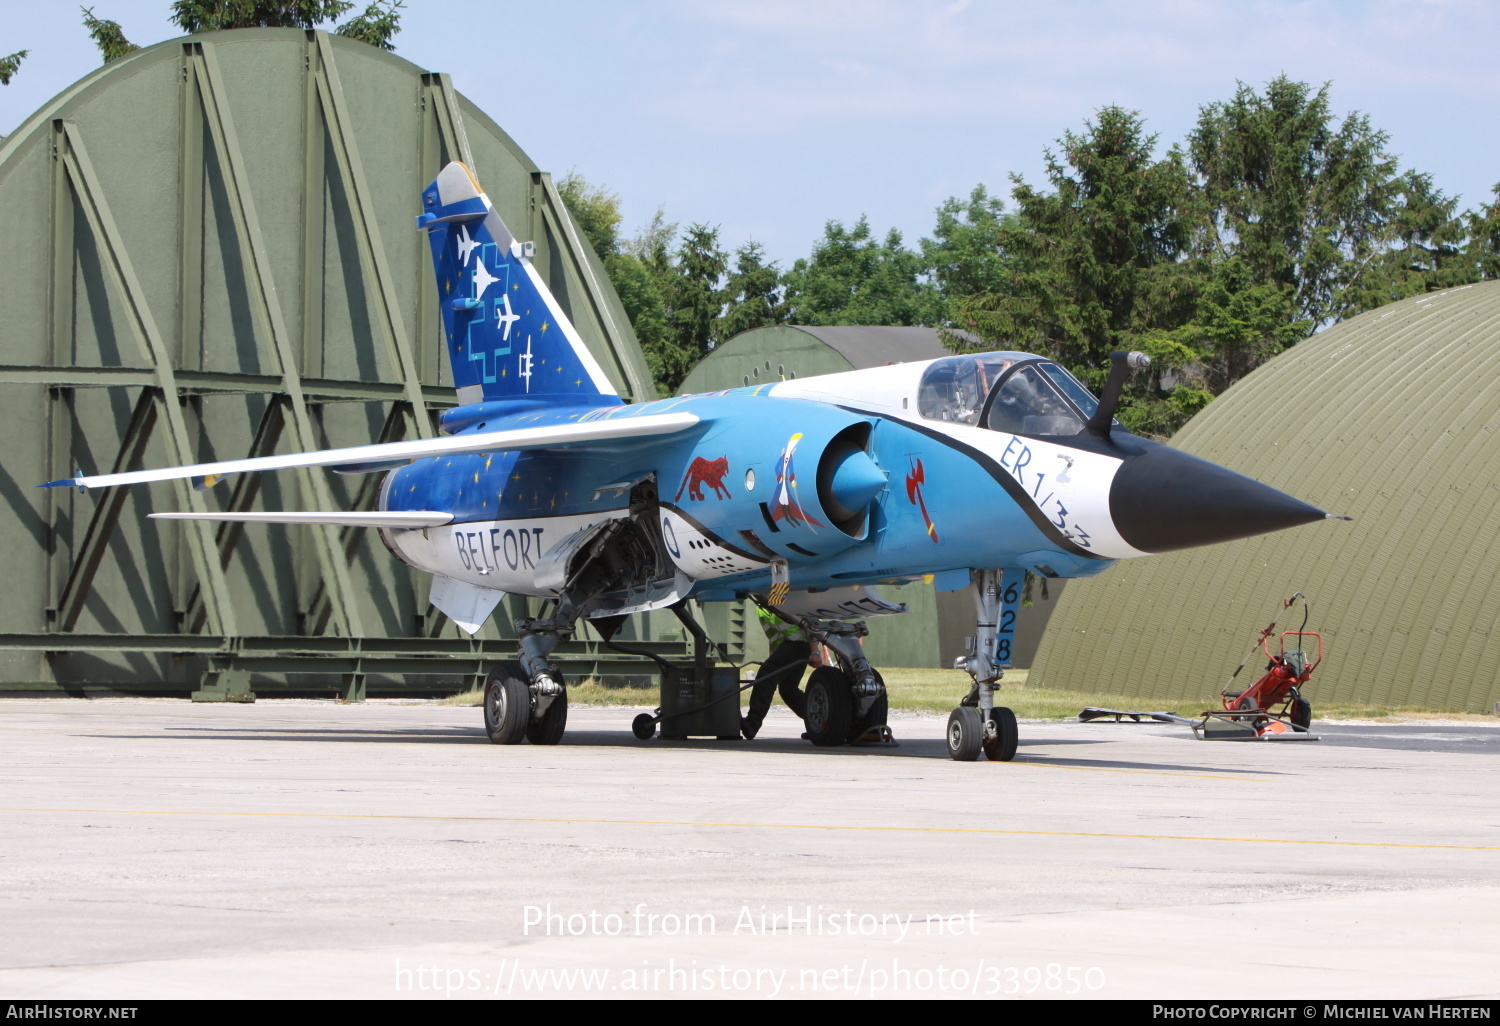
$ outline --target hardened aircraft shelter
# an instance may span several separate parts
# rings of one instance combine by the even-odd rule
[[[655,395],[649,374],[620,303],[550,180],[492,120],[454,90],[448,78],[356,41],[316,31],[261,29],[195,35],[153,45],[95,71],[40,109],[0,144],[0,397],[7,449],[0,463],[0,680],[10,690],[119,688],[224,698],[259,691],[364,694],[367,687],[454,690],[513,653],[508,620],[527,611],[512,599],[476,639],[460,636],[426,600],[426,579],[392,559],[372,530],[148,521],[153,510],[372,509],[382,475],[341,477],[318,471],[232,478],[204,492],[173,484],[85,493],[34,486],[70,476],[432,435],[434,414],[455,401],[442,355],[439,312],[425,240],[412,227],[420,191],[449,159],[468,163],[518,237],[536,242],[536,264],[621,394],[632,400]],[[646,663],[604,650],[586,634],[561,652],[569,676],[646,677]],[[652,634],[664,655],[681,653],[686,643],[645,619],[630,635]],[[733,645],[739,624],[728,610],[711,627]]]
[[[1071,583],[1050,623],[1031,680],[1042,686],[1122,693],[1180,711],[1216,694],[1283,599],[1301,590],[1312,603],[1308,628],[1324,633],[1327,656],[1307,690],[1313,707],[1339,702],[1491,712],[1500,700],[1500,398],[1495,369],[1500,357],[1500,282],[1487,282],[1412,298],[1357,316],[1293,347],[1233,386],[1179,432],[1172,444],[1283,490],[1330,512],[1356,518],[1120,564],[1097,578]],[[1279,626],[1298,628],[1300,612]]]

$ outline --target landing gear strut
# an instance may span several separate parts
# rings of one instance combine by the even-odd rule
[[[1019,732],[1012,709],[994,706],[994,694],[1003,675],[1003,667],[1011,662],[1016,614],[1020,599],[1022,574],[1018,571],[971,570],[970,592],[976,610],[976,634],[968,638],[968,653],[955,661],[955,669],[965,669],[975,681],[970,693],[950,715],[946,735],[949,756],[956,761],[976,761],[981,751],[992,761],[1012,761],[1017,749]]]
[[[579,530],[539,557],[536,581],[557,596],[551,618],[526,618],[513,621],[518,635],[518,662],[499,665],[486,682],[485,711],[487,734],[495,744],[517,744],[523,737],[536,745],[557,745],[565,733],[567,714],[566,680],[549,658],[560,643],[571,637],[581,615],[613,622],[610,635],[628,613],[660,607],[684,591],[684,583],[668,558],[662,542],[655,482],[649,475],[631,485],[629,513]]]

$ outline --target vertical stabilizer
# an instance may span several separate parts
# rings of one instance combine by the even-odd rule
[[[464,164],[449,163],[422,194],[423,212],[416,219],[417,228],[428,232],[451,365],[461,404],[500,400],[525,400],[583,405],[616,405],[622,401],[530,262],[527,244],[516,241]]]

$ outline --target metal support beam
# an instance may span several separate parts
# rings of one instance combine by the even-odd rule
[[[477,179],[479,173],[468,140],[456,91],[453,87],[451,77],[444,73],[429,73],[422,76],[425,98],[434,114],[448,159],[461,161]]]
[[[188,51],[180,57],[180,150],[178,258],[178,367],[180,371],[201,369],[203,354],[203,305],[202,301],[204,248],[205,162],[202,99],[193,70],[194,59]]]
[[[167,427],[166,440],[173,461],[183,464],[195,462],[175,377],[174,362],[150,310],[99,181],[76,128],[64,119],[53,122],[58,140],[54,150],[66,170],[74,194],[96,240],[104,264],[124,308],[125,318],[154,374],[156,387],[160,390]],[[195,571],[208,586],[205,592],[209,629],[218,634],[236,634],[234,614],[225,576],[212,555],[211,524],[191,521],[184,529]],[[174,485],[183,508],[197,512],[208,512],[202,497],[183,481]]]
[[[285,423],[285,399],[273,396],[262,414],[246,458],[256,458],[274,453]],[[260,492],[263,479],[261,474],[237,474],[229,499],[224,504],[224,512],[245,512],[252,508]],[[241,522],[219,522],[216,528],[215,539],[221,568],[227,569],[246,525]],[[184,621],[191,633],[202,629],[205,617],[200,588],[195,588],[185,607]]]
[[[352,131],[352,119],[347,111],[342,87],[331,44],[326,33],[314,32],[316,59],[311,70],[317,86],[323,116],[338,172],[350,205],[360,253],[368,275],[374,286],[370,291],[373,318],[381,326],[387,345],[391,363],[406,391],[406,398],[415,410],[425,411],[419,365],[414,357],[401,313],[396,284],[386,258],[377,219],[369,201],[370,192]],[[421,415],[414,420],[419,437],[432,437],[433,431],[428,418]]]
[[[59,388],[128,387],[152,387],[156,385],[155,372],[149,368],[121,367],[37,366],[0,365],[0,384],[33,384]],[[187,371],[178,370],[176,377],[179,395],[280,394],[282,380],[279,376],[229,372]],[[310,403],[347,402],[382,402],[405,401],[405,388],[399,384],[346,380],[302,378],[303,396]],[[429,408],[443,409],[457,404],[452,388],[428,386],[423,391]]]
[[[346,565],[352,565],[360,548],[369,538],[370,528],[346,526],[336,529],[339,535],[338,548]],[[350,509],[357,511],[373,510],[385,475],[380,472],[362,476]],[[392,405],[376,441],[377,444],[400,441],[405,437],[408,419],[403,408],[407,405],[399,402]],[[319,582],[308,605],[306,620],[315,629],[328,618],[328,590]]]
[[[127,488],[106,489],[95,506],[82,542],[78,547],[70,571],[55,605],[56,614],[55,629],[70,632],[75,627],[97,570],[103,558],[129,492]],[[112,466],[111,474],[138,469],[156,421],[161,397],[158,389],[142,389],[134,407],[130,422]]]
[[[210,135],[224,173],[223,188],[229,204],[236,234],[244,259],[245,285],[260,338],[267,343],[267,355],[275,361],[289,406],[294,436],[302,452],[319,448],[301,384],[300,362],[283,315],[232,117],[228,106],[219,99],[224,90],[213,43],[184,43]],[[340,633],[353,636],[363,632],[346,563],[338,558],[335,531],[329,527],[312,528],[314,546],[328,586],[334,620]],[[332,496],[321,471],[305,470],[297,472],[304,501],[314,510],[335,511]]]

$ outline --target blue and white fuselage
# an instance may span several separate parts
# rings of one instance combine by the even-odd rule
[[[912,581],[975,566],[1023,567],[1053,576],[1090,576],[1119,558],[1144,554],[1122,539],[1109,514],[1108,489],[1121,459],[1020,435],[918,416],[918,386],[929,364],[910,364],[627,406],[534,409],[483,423],[488,431],[688,412],[699,424],[677,436],[556,451],[475,453],[416,462],[389,473],[380,502],[389,511],[451,510],[452,524],[418,530],[383,529],[389,546],[413,566],[479,587],[530,595],[553,594],[536,576],[544,554],[586,526],[629,514],[629,485],[654,478],[663,545],[693,598],[730,599],[769,590],[772,560],[785,560],[797,590]],[[837,471],[860,459],[861,478],[840,490]],[[863,504],[850,510],[848,487]],[[1036,360],[1023,354],[1004,354],[1013,361]]]
[[[1321,518],[1324,514],[1278,491],[1111,426],[1108,410],[1056,362],[1021,352],[969,354],[626,406],[532,265],[529,245],[516,241],[468,170],[455,162],[425,189],[416,225],[429,239],[447,349],[460,405],[442,415],[439,438],[78,478],[52,484],[89,487],[191,477],[207,486],[226,474],[322,465],[346,473],[386,473],[378,511],[157,514],[208,519],[373,525],[400,559],[435,576],[431,601],[467,630],[476,632],[505,593],[568,599],[577,616],[604,617],[699,600],[802,594],[931,578],[957,588],[982,567],[1068,578],[1096,575],[1116,560],[1245,536]]]

